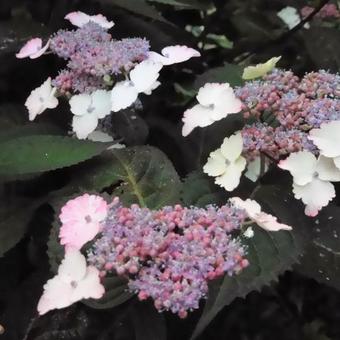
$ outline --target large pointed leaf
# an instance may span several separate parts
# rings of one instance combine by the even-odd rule
[[[311,236],[312,240],[309,244],[299,264],[295,267],[299,272],[315,279],[320,282],[325,283],[334,287],[340,290],[340,207],[334,206],[331,205],[323,209],[316,218],[312,220],[309,232]]]
[[[290,195],[281,192],[280,188],[272,186],[260,188],[257,192],[256,199],[271,209],[265,209],[278,217],[283,222],[292,225],[295,231],[291,232],[284,231],[276,232],[267,232],[254,225],[255,234],[253,238],[244,240],[248,247],[248,253],[247,257],[250,263],[249,267],[244,270],[240,275],[232,277],[227,276],[211,283],[207,300],[201,317],[193,334],[192,339],[196,338],[214,318],[222,308],[229,304],[237,297],[243,297],[253,290],[258,290],[264,285],[268,284],[272,281],[277,279],[278,275],[288,269],[297,262],[305,244],[304,233],[305,218],[300,206],[296,206],[296,200]]]
[[[189,9],[206,10],[212,7],[213,6],[211,2],[210,1],[200,0],[147,0],[150,2],[155,2],[159,3],[173,6],[177,9]]]
[[[120,197],[124,203],[128,204],[135,203],[155,209],[178,202],[181,183],[178,175],[173,166],[164,153],[154,147],[146,146],[137,146],[118,150],[116,149],[108,151],[91,164],[87,164],[85,168],[77,172],[77,177],[73,180],[68,189],[72,193],[79,191],[95,191],[99,192],[108,189],[112,194]]]
[[[14,175],[48,171],[73,165],[91,158],[99,154],[109,146],[105,143],[99,143],[88,141],[83,141],[68,137],[47,135],[35,135],[33,136],[24,136],[17,138],[4,141],[0,143],[0,174],[5,175]]]
[[[163,22],[168,22],[163,17],[157,10],[155,7],[147,3],[146,0],[99,0],[104,4],[109,4],[118,6],[124,9],[134,13],[140,15],[156,20]]]

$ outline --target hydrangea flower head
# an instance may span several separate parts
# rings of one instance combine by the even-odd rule
[[[95,267],[86,265],[86,259],[78,250],[72,249],[68,249],[65,254],[65,257],[58,269],[58,274],[44,285],[44,291],[38,303],[37,309],[41,316],[51,310],[64,308],[69,306],[75,302],[85,299],[91,298],[98,299],[102,297],[105,291],[104,287],[100,282],[99,272]]]
[[[240,132],[230,137],[226,137],[223,142],[220,149],[218,149],[213,152],[211,152],[207,162],[202,170],[210,176],[215,177],[215,183],[224,188],[228,191],[232,191],[238,186],[240,179],[242,173],[246,166],[246,162],[245,158],[241,156],[243,148],[243,143],[242,136]]]
[[[237,113],[241,111],[242,105],[241,101],[236,97],[233,90],[228,83],[208,83],[199,89],[197,97],[196,97],[199,103],[192,108],[185,111],[184,115],[182,120],[184,124],[182,130],[182,135],[185,136],[189,135],[194,128],[199,127],[205,127],[210,125],[215,122],[224,118],[231,114]]]
[[[94,195],[85,194],[74,199],[68,201],[61,210],[61,213],[59,217],[62,224],[59,235],[61,244],[67,247],[71,247],[79,249],[86,243],[91,240],[97,235],[101,228],[100,222],[104,220],[107,214],[107,203],[102,197]]]
[[[29,120],[32,121],[39,115],[47,109],[52,109],[58,106],[58,100],[55,96],[56,92],[56,88],[52,87],[51,82],[51,78],[48,78],[41,86],[32,91],[30,95],[27,99],[25,103],[29,113]]]
[[[199,301],[207,296],[208,290],[208,281],[215,279],[226,273],[230,275],[236,274],[248,265],[248,261],[244,257],[245,251],[238,238],[231,238],[231,232],[239,230],[246,213],[228,204],[219,208],[210,205],[205,208],[185,208],[180,205],[164,207],[156,211],[142,208],[135,204],[130,207],[123,207],[116,197],[110,205],[108,216],[103,224],[103,231],[88,253],[89,262],[98,268],[104,275],[112,271],[128,278],[128,284],[130,291],[135,292],[141,301],[151,297],[158,311],[169,310],[184,319],[190,310],[199,308]]]

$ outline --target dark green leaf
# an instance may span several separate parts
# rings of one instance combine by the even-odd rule
[[[73,165],[91,158],[99,154],[107,148],[109,144],[103,143],[99,143],[88,141],[83,141],[68,137],[47,135],[35,135],[33,136],[25,136],[5,141],[0,143],[1,152],[0,157],[0,174],[7,175],[14,175],[48,171]]]
[[[130,312],[135,331],[136,340],[166,340],[167,336],[166,325],[165,320],[163,314],[159,313],[153,305],[149,303],[146,302],[142,303],[137,303],[133,305]]]
[[[340,32],[337,28],[332,28],[316,26],[313,26],[309,29],[304,31],[303,35],[306,47],[309,53],[309,55],[313,61],[317,69],[325,69],[330,70],[334,72],[338,72],[340,68],[340,55],[336,47],[340,40]]]
[[[279,221],[293,226],[294,230],[293,232],[282,231],[278,232],[268,232],[258,227],[254,226],[254,230],[255,234],[253,238],[244,240],[248,247],[248,253],[247,258],[251,264],[240,274],[233,277],[226,276],[219,280],[211,282],[208,299],[206,303],[201,317],[193,334],[192,339],[196,338],[214,318],[222,308],[229,304],[237,297],[243,297],[253,290],[259,290],[263,286],[268,284],[272,281],[277,279],[278,275],[291,268],[292,265],[298,261],[298,257],[302,252],[306,241],[305,224],[305,216],[293,197],[281,191],[279,187],[270,186],[261,188],[257,191],[256,198],[260,202],[266,205],[270,209],[264,209],[278,217]]]
[[[194,88],[197,90],[207,82],[220,82],[222,83],[227,82],[233,87],[242,85],[244,81],[242,78],[243,68],[237,65],[229,64],[227,63],[223,66],[210,69],[197,77],[194,83]]]
[[[142,206],[146,206],[150,208],[155,209],[178,202],[181,183],[178,175],[173,166],[164,153],[154,147],[144,146],[138,146],[117,150],[109,150],[99,158],[92,164],[87,164],[82,176],[78,171],[77,176],[70,185],[68,189],[71,193],[82,191],[94,191],[99,192],[106,188],[111,190],[113,195],[119,196],[125,204],[138,203]]]
[[[200,171],[193,171],[184,179],[183,186],[181,196],[182,201],[185,206],[191,206],[204,207],[209,204],[215,204],[220,205],[224,203],[226,199],[224,188],[220,190],[218,186],[214,185],[210,178],[206,175]]]
[[[329,206],[323,209],[316,218],[312,220],[309,232],[312,239],[303,255],[302,259],[296,269],[303,274],[313,278],[320,282],[325,283],[339,289],[340,285],[340,207],[334,206]]]
[[[115,5],[134,13],[140,15],[156,20],[164,22],[167,22],[157,10],[155,7],[147,3],[146,0],[100,0],[101,3]]]
[[[189,9],[206,10],[210,8],[212,8],[213,4],[209,1],[201,0],[148,0],[149,2],[153,2],[175,6],[176,9]]]
[[[9,250],[13,247],[22,239],[26,232],[31,218],[35,210],[41,202],[36,201],[32,203],[29,199],[16,199],[16,201],[10,204],[7,198],[5,202],[4,197],[0,198],[3,200],[0,211],[0,258]]]
[[[134,295],[128,291],[127,282],[126,280],[122,278],[117,276],[108,277],[103,280],[103,284],[105,287],[105,294],[101,299],[97,300],[92,299],[88,300],[84,300],[84,304],[92,308],[97,309],[107,309],[116,307],[130,299]]]

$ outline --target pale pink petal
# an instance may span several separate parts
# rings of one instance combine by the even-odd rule
[[[314,144],[319,148],[320,152],[323,156],[330,157],[336,157],[340,156],[340,121],[332,121],[327,123],[323,123],[319,129],[314,129],[310,131],[308,138],[313,141]]]
[[[184,124],[182,128],[182,135],[185,137],[189,135],[196,127],[205,127],[210,125],[215,122],[214,121],[211,117],[212,110],[203,106],[199,104],[197,105],[196,105],[192,108],[185,111],[182,120]]]
[[[240,157],[233,163],[227,166],[225,171],[223,175],[215,178],[215,183],[228,191],[233,191],[239,184],[242,173],[246,166],[246,160],[242,157]]]
[[[47,282],[44,286],[44,291],[38,303],[37,309],[40,315],[44,314],[51,310],[64,308],[69,306],[74,302],[71,301],[72,289],[71,285],[61,280],[58,275],[53,278],[47,281]]]
[[[254,200],[249,199],[245,200],[245,201],[238,197],[232,197],[234,198],[230,198],[231,203],[236,207],[239,209],[241,209],[245,210],[250,219],[254,219],[260,212],[261,214],[261,206]]]
[[[96,115],[92,114],[87,114],[83,116],[74,116],[72,122],[72,127],[74,132],[75,132],[78,139],[83,139],[87,138],[89,134],[93,132],[97,127],[98,123],[98,119]]]
[[[16,57],[20,59],[23,58],[30,57],[30,56],[35,54],[41,50],[42,48],[42,39],[38,38],[34,38],[30,40],[26,42],[26,43],[16,55]]]
[[[80,27],[81,27],[86,24],[90,21],[90,16],[80,11],[76,11],[70,13],[65,16],[65,19],[71,21],[69,22],[75,26]]]
[[[48,40],[44,47],[43,47],[38,51],[37,52],[30,55],[30,59],[35,59],[41,56],[46,52],[49,47],[50,43],[50,40]]]
[[[215,151],[210,153],[207,163],[204,165],[203,169],[204,173],[208,174],[209,176],[213,176],[213,177],[222,175],[225,172],[226,168],[226,160],[219,149]]]
[[[221,151],[226,160],[230,162],[233,162],[240,157],[241,154],[243,149],[243,140],[242,136],[240,132],[235,133],[235,134],[225,138],[222,145],[221,146]]]
[[[300,199],[306,206],[305,210],[305,214],[312,217],[316,216],[321,208],[327,206],[330,201],[335,197],[335,190],[333,185],[329,182],[314,178],[313,181],[303,186],[300,186],[294,183],[293,184],[293,191],[295,198]]]
[[[238,208],[245,210],[249,218],[257,224],[262,228],[268,231],[291,230],[293,229],[290,226],[283,224],[277,222],[277,218],[269,214],[265,213],[261,211],[261,207],[255,200],[248,199],[244,201],[238,197],[234,197],[230,199],[230,200],[233,205]]]
[[[311,182],[313,178],[314,174],[316,170],[317,160],[315,156],[311,152],[305,151],[301,151],[299,152],[293,153],[288,157],[284,160],[280,161],[278,165],[281,169],[288,170],[293,177],[293,181],[298,185],[304,185]]]
[[[162,63],[164,65],[169,65],[186,61],[192,58],[193,57],[199,57],[201,54],[196,50],[183,45],[178,45],[174,46],[170,46],[163,48],[161,52],[163,54],[161,55],[155,52],[149,52],[149,59],[158,62]]]
[[[258,214],[257,214],[255,219],[254,220],[260,227],[268,231],[290,230],[292,230],[292,227],[285,224],[279,223],[277,220],[277,218],[269,214],[262,212]]]
[[[105,219],[107,212],[107,202],[100,196],[84,194],[84,195],[78,197],[67,202],[65,206],[61,209],[61,213],[59,217],[62,223],[59,236],[61,239],[61,244],[74,247],[79,250],[83,245],[94,238],[101,229],[100,222]]]
[[[102,28],[109,29],[113,27],[114,26],[114,22],[112,21],[108,21],[108,19],[104,16],[102,14],[98,14],[98,15],[91,16],[90,19],[91,21],[96,23],[102,27]]]
[[[81,254],[79,250],[74,248],[70,248],[65,252],[65,256],[60,265],[58,269],[58,276],[65,282],[70,283],[73,281],[80,281],[85,277],[86,273],[86,261],[85,257]]]
[[[98,299],[102,297],[105,292],[104,286],[100,282],[99,271],[94,267],[90,265],[87,269],[85,277],[81,281],[77,282],[77,285],[73,291],[71,298],[71,300],[75,302],[80,300],[89,298]]]

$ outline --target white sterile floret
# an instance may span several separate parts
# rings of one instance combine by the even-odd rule
[[[104,16],[102,14],[94,15],[91,16],[87,14],[80,11],[76,11],[70,13],[65,16],[65,19],[70,21],[74,26],[81,27],[90,22],[93,22],[99,25],[103,28],[105,29],[109,29],[113,27],[115,22],[111,21],[107,21],[109,20]]]
[[[104,287],[100,282],[99,272],[94,266],[87,266],[85,257],[78,250],[70,249],[65,252],[65,257],[58,269],[58,274],[44,285],[44,291],[42,296],[39,301],[37,309],[41,316],[51,310],[64,308],[69,306],[75,302],[85,299],[91,298],[98,299],[102,297],[105,291]]]
[[[247,238],[251,238],[254,237],[254,231],[252,227],[249,227],[244,231],[243,236]]]
[[[277,13],[278,17],[287,25],[289,29],[291,29],[300,23],[301,19],[299,14],[296,8],[289,6],[288,6],[284,8]]]
[[[70,100],[71,111],[74,115],[72,124],[73,130],[76,134],[79,139],[83,139],[87,138],[89,134],[95,130],[98,124],[98,120],[101,119],[110,114],[111,110],[111,100],[109,91],[101,90],[97,90],[90,94],[81,94],[73,96]]]
[[[236,134],[225,138],[220,148],[210,153],[209,157],[207,162],[202,170],[210,176],[215,177],[215,183],[220,186],[224,188],[228,191],[232,191],[239,185],[240,179],[242,172],[245,168],[246,164],[245,158],[241,156],[242,151],[243,147],[243,141],[240,131]]]
[[[148,95],[161,84],[158,80],[159,73],[162,68],[162,64],[151,60],[145,60],[136,66],[130,73],[130,80],[119,82],[114,86],[111,92],[112,111],[117,112],[130,106],[135,102],[138,97],[138,94],[143,93]]]
[[[327,123],[323,123],[320,128],[311,130],[308,138],[313,141],[313,142],[319,149],[321,155],[332,158],[337,168],[340,168],[340,121],[332,121]]]
[[[57,107],[58,103],[58,99],[55,96],[56,92],[56,88],[51,86],[51,78],[49,77],[41,86],[33,90],[30,95],[27,99],[25,103],[29,113],[29,120],[32,121],[39,115],[47,109],[51,109]]]
[[[249,218],[262,228],[268,231],[292,230],[291,226],[277,222],[277,218],[273,215],[262,212],[261,207],[256,201],[249,199],[245,200],[245,201],[238,197],[234,197],[230,199],[230,200],[233,205],[239,209],[244,209],[247,214]]]
[[[279,167],[290,172],[293,177],[293,191],[295,198],[300,199],[306,205],[305,214],[312,217],[316,216],[321,208],[327,206],[330,201],[335,197],[335,189],[331,181],[335,182],[340,181],[340,170],[335,165],[332,159],[320,155],[318,159],[311,153],[307,151],[301,151],[296,153],[292,153],[289,157],[279,163]]]
[[[242,103],[235,95],[233,90],[228,83],[208,83],[199,89],[197,97],[196,97],[199,103],[192,108],[185,111],[182,120],[184,124],[182,130],[182,135],[185,136],[189,135],[195,127],[205,127],[228,116],[228,115],[237,113],[241,111]]]
[[[148,55],[148,59],[153,61],[162,63],[164,65],[171,65],[176,63],[180,63],[188,60],[192,58],[193,57],[199,57],[201,54],[196,50],[183,45],[178,45],[174,46],[169,46],[162,49],[161,54],[151,51]]]

